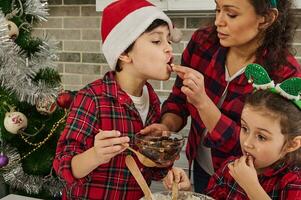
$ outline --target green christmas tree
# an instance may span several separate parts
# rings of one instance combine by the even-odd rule
[[[47,20],[48,12],[47,5],[47,1],[41,0],[0,0],[0,116],[0,140],[1,144],[0,155],[0,173],[9,193],[15,193],[47,199],[53,199],[60,196],[61,185],[59,181],[52,171],[52,162],[54,157],[57,141],[63,128],[66,115],[65,111],[57,106],[56,102],[57,96],[62,89],[60,77],[56,68],[56,42],[50,40],[48,36],[41,38],[33,37],[31,33],[34,25]]]

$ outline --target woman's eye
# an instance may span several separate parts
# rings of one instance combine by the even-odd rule
[[[220,13],[220,9],[216,8],[215,11],[215,13]]]
[[[228,15],[230,18],[234,18],[238,15],[231,14],[228,14]]]

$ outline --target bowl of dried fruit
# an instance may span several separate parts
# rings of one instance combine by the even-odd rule
[[[135,135],[135,144],[138,148],[138,151],[155,162],[162,165],[170,164],[178,157],[181,150],[184,145],[184,137],[179,133],[172,132],[168,131],[164,131],[160,133],[156,132],[157,133],[143,134],[139,133]]]

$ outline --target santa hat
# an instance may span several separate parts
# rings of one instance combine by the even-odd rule
[[[155,19],[160,19],[168,23],[169,29],[171,33],[171,37],[173,42],[179,42],[181,39],[181,33],[179,30],[175,30],[171,21],[169,17],[161,10],[149,2],[144,0],[119,0],[112,3],[106,7],[103,11],[102,16],[101,33],[103,44],[102,49],[105,57],[108,63],[112,70],[114,70],[116,66],[119,56],[141,35],[152,23]]]

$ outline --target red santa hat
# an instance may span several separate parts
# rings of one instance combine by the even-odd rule
[[[149,2],[144,0],[119,0],[112,3],[106,7],[103,11],[102,16],[101,33],[103,45],[102,48],[104,55],[108,63],[112,70],[114,70],[116,66],[119,57],[140,35],[151,25],[154,20],[159,19],[167,22],[171,33],[171,37],[173,42],[179,42],[181,39],[181,31],[174,29],[173,25],[169,17],[161,10]]]

